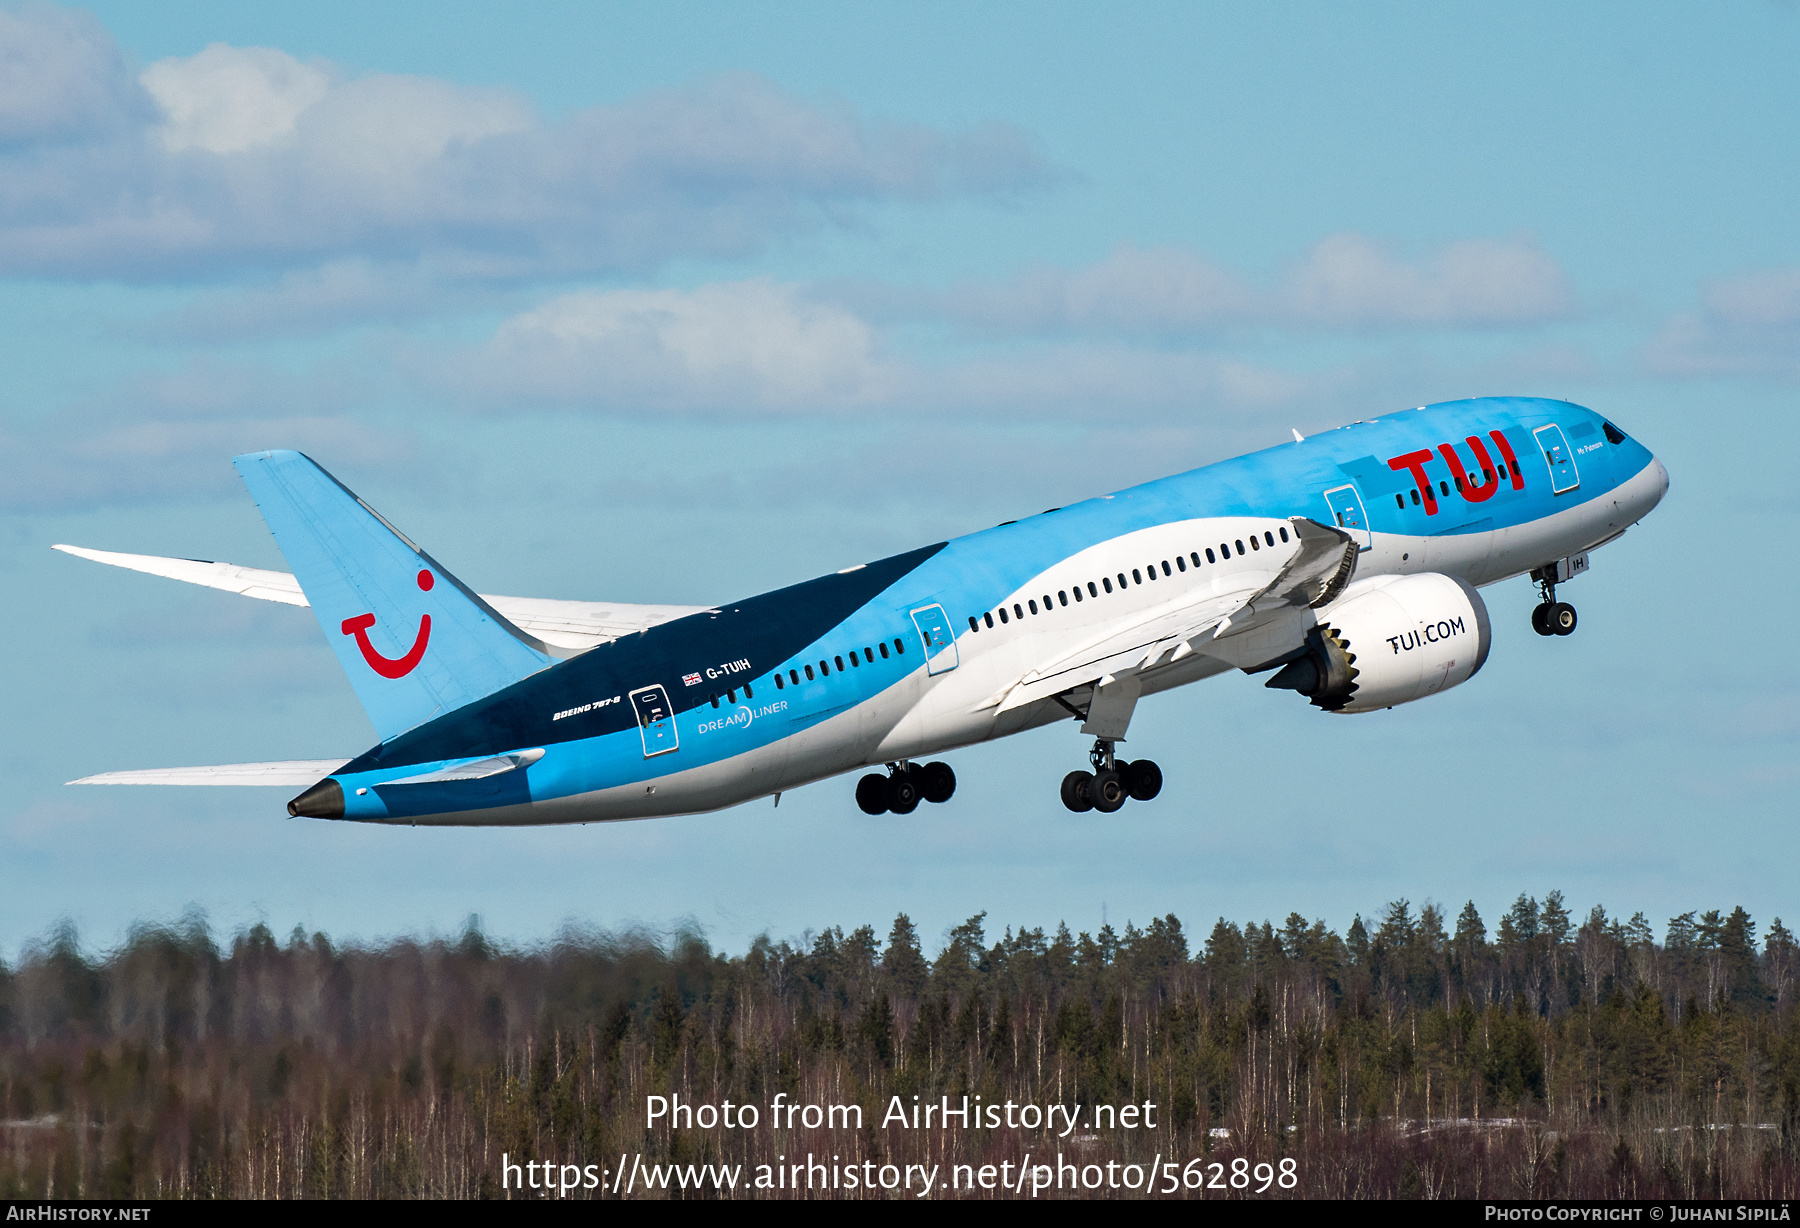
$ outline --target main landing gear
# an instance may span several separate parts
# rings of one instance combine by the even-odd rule
[[[942,762],[933,762],[923,765],[902,761],[888,766],[889,775],[867,774],[859,780],[856,790],[856,803],[865,814],[874,815],[886,813],[907,814],[915,810],[921,800],[940,804],[949,800],[956,788],[956,778],[950,766]]]
[[[1146,759],[1130,762],[1115,759],[1113,741],[1098,738],[1089,756],[1094,772],[1074,771],[1065,776],[1061,786],[1061,800],[1069,810],[1080,813],[1090,810],[1109,813],[1118,811],[1128,798],[1143,801],[1153,800],[1160,792],[1163,781],[1161,770],[1154,761]]]
[[[1556,564],[1551,564],[1534,570],[1530,575],[1538,584],[1541,601],[1532,611],[1531,622],[1533,629],[1542,636],[1566,636],[1573,633],[1577,625],[1577,615],[1573,605],[1556,601]]]

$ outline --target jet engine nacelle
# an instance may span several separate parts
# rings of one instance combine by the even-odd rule
[[[1388,708],[1447,690],[1471,678],[1484,664],[1491,646],[1490,622],[1484,602],[1473,587],[1450,575],[1424,573],[1412,575],[1375,577],[1356,584],[1321,614],[1319,624],[1309,633],[1303,655],[1287,663],[1265,686],[1297,690],[1327,712],[1358,713]]]

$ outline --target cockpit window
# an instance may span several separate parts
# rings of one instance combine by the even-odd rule
[[[1611,423],[1603,420],[1602,425],[1604,433],[1608,441],[1615,446],[1626,442],[1627,436]]]

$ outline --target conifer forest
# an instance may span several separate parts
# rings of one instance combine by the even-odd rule
[[[1306,918],[1187,927],[1173,915],[1094,933],[994,926],[984,913],[933,939],[902,915],[886,929],[833,927],[727,954],[694,933],[568,931],[541,946],[505,946],[471,923],[459,937],[338,946],[320,932],[212,934],[202,916],[136,928],[116,951],[92,951],[65,925],[0,964],[0,1198],[912,1197],[872,1174],[936,1165],[939,1197],[1032,1197],[1032,1188],[973,1181],[984,1165],[1017,1177],[1026,1163],[1113,1174],[1108,1184],[1041,1189],[1037,1197],[1790,1198],[1800,1194],[1800,945],[1778,918],[1761,926],[1742,909],[1690,912],[1662,922],[1572,910],[1554,891],[1492,918],[1399,900],[1338,932]],[[913,1106],[1054,1106],[1049,1123],[984,1126],[979,1113],[913,1125]],[[813,1160],[866,1174],[860,1184],[793,1175]],[[529,1173],[589,1172],[574,1188],[520,1188]],[[758,1108],[754,1124],[719,1120],[725,1102]],[[1233,1175],[1275,1172],[1292,1182],[1234,1184]]]

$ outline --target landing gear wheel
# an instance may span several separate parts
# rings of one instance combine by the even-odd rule
[[[855,795],[858,806],[865,814],[878,815],[888,812],[887,789],[887,777],[877,774],[869,774],[861,778],[857,785]]]
[[[1542,636],[1549,636],[1556,633],[1549,623],[1549,615],[1554,606],[1550,603],[1546,602],[1535,606],[1531,614],[1531,624],[1534,631]]]
[[[1558,602],[1549,607],[1545,620],[1552,633],[1559,636],[1566,636],[1573,633],[1577,624],[1577,616],[1574,607],[1567,603]]]
[[[1061,786],[1061,798],[1065,806],[1071,811],[1078,813],[1086,812],[1094,808],[1092,789],[1095,777],[1090,773],[1078,770],[1066,774]]]
[[[1154,761],[1143,759],[1119,766],[1132,799],[1146,802],[1154,799],[1160,792],[1164,779],[1159,767]]]
[[[887,809],[896,814],[908,814],[917,808],[920,800],[920,791],[918,778],[914,771],[908,770],[889,777],[884,781]]]
[[[955,774],[949,765],[942,762],[931,762],[919,770],[920,791],[925,801],[933,803],[942,803],[948,801],[954,793],[956,786]]]
[[[1116,770],[1103,770],[1095,774],[1090,793],[1094,809],[1101,813],[1113,813],[1121,808],[1129,796],[1125,782]]]

